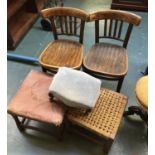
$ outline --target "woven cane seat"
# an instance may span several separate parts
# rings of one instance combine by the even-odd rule
[[[60,67],[68,67],[76,69],[78,69],[81,67],[83,55],[83,45],[77,42],[68,40],[57,40],[55,41],[48,44],[48,45],[41,54],[39,58],[39,63],[44,67],[51,70],[55,70],[55,71]]]
[[[20,88],[16,94],[10,102],[8,106],[8,113],[12,114],[13,115],[19,116],[30,119],[43,122],[55,124],[53,125],[59,125],[62,123],[64,115],[64,110],[63,106],[57,103],[53,102],[52,102],[49,100],[48,91],[49,86],[52,80],[53,79],[49,76],[40,72],[36,71],[31,71],[27,76]]]
[[[147,112],[148,106],[148,76],[144,76],[137,81],[135,91],[138,102]]]
[[[101,89],[101,93],[99,98],[95,106],[91,112],[87,115],[80,115],[80,110],[79,113],[76,109],[68,111],[68,114],[67,114],[69,121],[70,121],[75,124],[85,128],[101,136],[108,138],[114,139],[118,129],[120,123],[122,118],[123,113],[125,109],[127,102],[127,97],[121,94],[105,89]]]

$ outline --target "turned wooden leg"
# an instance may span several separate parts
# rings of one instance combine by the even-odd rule
[[[119,79],[117,87],[117,92],[121,92],[119,91],[121,90],[124,79],[124,77],[120,79]]]
[[[147,125],[148,123],[148,116],[147,112],[143,111],[140,107],[136,106],[130,106],[129,108],[128,106],[128,111],[125,111],[123,115],[124,116],[132,115],[136,114],[140,116],[142,120],[144,120]]]
[[[107,155],[110,150],[113,143],[113,140],[111,139],[109,139],[105,141],[103,145],[103,153],[106,155]]]
[[[11,116],[14,118],[14,119],[18,128],[20,131],[24,131],[25,130],[23,126],[22,127],[22,123],[24,123],[25,119],[21,120],[23,121],[21,123],[20,120],[19,121],[18,116],[14,115]]]

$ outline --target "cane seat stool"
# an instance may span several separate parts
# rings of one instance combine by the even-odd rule
[[[81,127],[94,134],[99,136],[103,139],[103,143],[100,144],[103,145],[103,152],[108,153],[114,140],[116,135],[122,118],[127,102],[127,97],[119,93],[103,88],[101,88],[100,96],[99,97],[97,103],[96,103],[94,108],[86,115],[82,115],[82,110],[76,109],[68,110],[67,115],[67,119],[69,123],[69,124]],[[93,139],[81,132],[79,133],[90,139],[91,139]],[[98,142],[95,138],[94,141]]]
[[[39,57],[39,62],[44,72],[49,71],[56,73],[59,67],[68,67],[76,69],[80,69],[80,68],[82,64],[83,54],[83,43],[84,31],[85,23],[88,19],[89,15],[84,11],[76,8],[68,7],[55,7],[51,8],[45,9],[41,11],[41,14],[43,18],[47,18],[51,21],[51,25],[54,38],[55,41],[50,42],[41,53]],[[65,39],[61,37],[61,36],[65,36]]]
[[[147,125],[148,123],[148,77],[147,75],[142,77],[136,82],[135,90],[135,94],[137,102],[139,106],[132,106],[128,107],[128,112],[127,110],[124,114],[124,116],[136,114],[140,116],[142,119],[143,120],[144,120]]]
[[[19,89],[8,105],[7,112],[12,115],[15,120],[17,126],[20,131],[24,131],[26,129],[30,129],[44,132],[52,134],[48,130],[32,125],[27,124],[27,121],[30,120],[45,123],[59,127],[61,127],[58,129],[61,129],[64,116],[64,107],[58,103],[53,102],[49,100],[48,93],[48,89],[50,84],[52,80],[52,77],[45,74],[44,73],[32,70],[27,76]]]
[[[124,78],[127,73],[128,69],[128,62],[127,47],[131,32],[132,32],[133,25],[139,26],[141,19],[141,17],[131,13],[123,11],[115,10],[105,10],[103,11],[97,11],[93,13],[90,14],[90,21],[95,23],[95,43],[90,49],[84,58],[83,63],[83,67],[84,71],[98,78],[109,80],[118,81],[117,90],[117,92],[120,92]]]

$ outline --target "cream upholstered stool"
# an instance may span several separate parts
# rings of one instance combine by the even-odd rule
[[[7,109],[8,113],[12,115],[16,122],[17,126],[20,131],[24,131],[26,129],[31,129],[48,133],[50,132],[46,130],[33,125],[34,126],[27,124],[27,120],[33,120],[39,122],[47,123],[50,125],[54,125],[61,128],[58,129],[63,129],[62,122],[64,118],[64,108],[62,104],[58,103],[52,102],[49,100],[48,91],[49,86],[52,80],[52,77],[40,72],[32,70],[27,76],[23,82],[21,86],[14,97],[12,99],[9,104]],[[62,133],[62,130],[60,130],[60,133]],[[61,136],[61,134],[58,135]]]
[[[135,91],[136,98],[138,103],[141,106],[132,106],[127,109],[129,110],[124,113],[124,116],[136,114],[140,116],[147,124],[148,122],[148,76],[144,76],[138,80],[136,84]]]

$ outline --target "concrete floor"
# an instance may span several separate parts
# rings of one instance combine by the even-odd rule
[[[102,155],[102,148],[101,146],[82,137],[74,133],[71,135],[67,133],[65,135],[64,142],[58,142],[54,137],[45,135],[34,131],[28,131],[24,134],[19,132],[12,117],[9,114],[7,120],[8,127],[7,139],[8,155],[75,155]],[[148,26],[147,24],[148,14],[144,12],[134,12],[142,17],[142,22],[140,26],[134,28],[128,46],[129,66],[129,70],[127,75],[124,81],[121,93],[129,97],[128,106],[133,105],[137,105],[134,95],[134,89],[135,83],[140,76],[141,78],[141,71],[144,71],[147,64],[148,57],[147,48],[148,43],[147,32]],[[148,155],[148,149],[147,130],[143,122],[137,116],[133,116],[128,119],[123,118],[116,138],[114,143],[108,155]],[[27,56],[32,56],[37,58],[42,50],[46,46],[49,41],[53,40],[53,37],[50,32],[42,31],[40,24],[40,19],[38,19],[34,25],[27,34],[21,42],[15,51],[7,51],[9,52],[16,53]],[[7,67],[8,81],[8,103],[14,95],[21,84],[23,80],[27,74],[31,69],[41,70],[40,66],[36,65],[21,63],[12,61],[8,61]],[[90,12],[96,10],[105,8],[109,8],[111,0],[105,0],[107,1],[99,0],[94,1],[92,0],[65,0],[65,6],[72,6],[80,8]],[[86,53],[94,42],[94,25],[95,24],[91,23],[86,24],[84,41],[85,49]],[[103,86],[113,90],[115,90],[116,84],[117,83],[113,82],[103,81]],[[54,135],[56,130],[51,126],[44,125],[40,124],[45,128],[49,128]],[[32,122],[39,126],[39,124]]]

